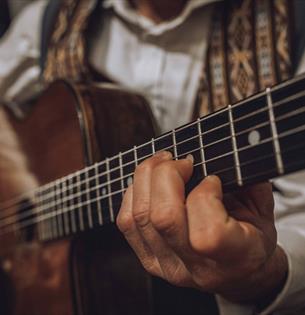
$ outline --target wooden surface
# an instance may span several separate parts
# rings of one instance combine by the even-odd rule
[[[3,307],[9,302],[14,308],[13,314],[19,315],[104,314],[150,314],[150,279],[144,272],[138,261],[114,226],[68,240],[64,240],[46,244],[30,243],[16,247],[4,254],[0,249],[1,263],[5,270],[1,268],[0,277],[6,285],[5,290],[0,287]],[[29,161],[29,167],[36,176],[40,184],[49,182],[82,168],[87,164],[113,154],[149,139],[153,136],[153,130],[150,113],[145,102],[137,96],[112,88],[100,89],[96,87],[89,90],[83,87],[74,91],[63,83],[56,83],[44,94],[33,108],[25,120],[18,121],[10,114],[10,120],[19,137],[23,149]],[[2,308],[1,314],[9,313]]]

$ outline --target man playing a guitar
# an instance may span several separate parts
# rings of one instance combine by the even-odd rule
[[[263,63],[281,54],[274,47],[286,48],[290,39],[286,38],[282,44],[277,40],[288,35],[289,21],[285,33],[280,35],[276,22],[289,16],[291,1],[230,1],[226,8],[222,1],[204,0],[108,0],[99,2],[79,1],[81,10],[72,6],[78,1],[65,1],[60,10],[61,17],[44,35],[49,38],[48,49],[40,51],[37,36],[32,30],[19,31],[17,27],[30,23],[36,29],[45,9],[45,1],[32,4],[20,17],[0,45],[0,89],[2,101],[8,104],[20,102],[36,92],[40,85],[37,69],[41,52],[42,56],[44,82],[51,82],[59,78],[81,81],[92,71],[98,77],[105,77],[142,94],[148,99],[161,130],[165,132],[189,121],[194,114],[204,114],[239,100],[288,77],[287,63],[294,71],[291,60],[280,60],[265,69]],[[220,314],[226,315],[261,314],[303,314],[305,310],[305,207],[304,172],[273,181],[276,188],[275,205],[271,183],[263,183],[244,188],[232,194],[223,194],[221,180],[216,176],[208,176],[186,196],[185,186],[192,174],[194,161],[191,154],[186,159],[174,160],[171,152],[158,153],[141,163],[136,169],[133,182],[125,194],[117,220],[117,225],[147,271],[177,286],[193,288],[215,294]],[[11,131],[4,118],[0,116],[0,159],[17,166],[18,185],[31,187],[35,186],[35,179],[26,171],[26,164],[13,134],[3,137]],[[7,165],[0,162],[1,181],[5,177],[5,189],[1,185],[0,200],[9,197],[8,186],[15,186],[16,174],[5,174]],[[84,56],[83,37],[78,37],[85,29],[89,34],[88,55]],[[59,23],[67,17],[71,21],[78,20],[65,28]],[[15,159],[8,160],[4,154],[13,148]],[[298,72],[305,70],[305,63],[299,58]],[[22,63],[26,68],[20,77],[17,69]],[[12,60],[10,65],[4,63],[5,58]],[[262,43],[270,43],[270,51]],[[69,54],[69,48],[74,47],[73,54]],[[292,53],[291,46],[286,52]]]

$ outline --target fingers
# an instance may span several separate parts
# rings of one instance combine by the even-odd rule
[[[165,278],[171,278],[172,282],[178,283],[187,281],[184,279],[176,279],[177,270],[182,270],[185,268],[183,264],[176,254],[168,244],[162,235],[160,235],[160,230],[153,220],[153,206],[156,200],[163,196],[155,195],[153,192],[155,186],[162,181],[165,180],[166,174],[162,175],[167,167],[174,169],[179,169],[179,165],[184,163],[180,161],[172,161],[172,156],[168,151],[157,155],[152,158],[142,163],[135,173],[134,181],[133,204],[133,216],[136,226],[142,237],[159,261],[160,267]],[[173,185],[172,190],[180,188],[168,182],[166,183],[170,185]],[[183,174],[179,176],[185,176],[182,170],[179,171]],[[183,192],[183,188],[179,190]],[[182,273],[186,273],[185,269]],[[177,208],[178,212],[181,209]]]
[[[198,185],[190,194],[187,200],[187,210],[190,245],[195,252],[214,259],[223,258],[234,255],[234,252],[240,252],[241,248],[245,244],[242,240],[245,236],[243,227],[238,224],[238,222],[229,216],[222,202],[223,196],[220,178],[213,176],[209,176]]]
[[[238,195],[239,200],[241,200],[246,207],[257,213],[269,218],[273,220],[274,216],[273,215],[274,203],[272,189],[272,184],[268,182],[264,183],[260,183],[246,188],[240,193]]]
[[[117,221],[118,226],[140,259],[145,269],[154,274],[166,279],[171,279],[171,283],[187,283],[189,275],[182,262],[164,240],[155,228],[150,219],[151,215],[151,192],[152,178],[156,168],[163,163],[168,163],[172,157],[170,153],[166,152],[156,155],[142,163],[135,172],[133,188],[129,188],[123,201]],[[176,276],[179,272],[180,276]]]
[[[185,184],[191,176],[193,167],[192,159],[183,159],[178,161],[163,163],[157,166],[152,176],[151,199],[151,220],[154,227],[163,237],[172,248],[181,255],[185,252],[188,246],[188,240],[187,221],[185,209]]]
[[[132,204],[133,194],[133,184],[127,190],[124,196],[120,211],[117,217],[116,221],[117,225],[120,230],[124,235],[129,244],[135,252],[142,264],[145,269],[149,272],[156,276],[161,274],[161,269],[158,261],[156,257],[151,250],[144,241],[136,226],[135,222],[133,218],[132,210],[133,202]]]
[[[167,161],[171,160],[172,156],[169,152],[160,152],[151,158],[147,160],[140,164],[136,170],[134,177],[133,202],[133,216],[135,221],[138,228],[143,232],[150,223],[150,211],[151,189],[151,184],[152,174],[156,166],[161,163]]]

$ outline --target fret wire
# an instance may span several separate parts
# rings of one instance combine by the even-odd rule
[[[26,226],[21,227],[24,228],[32,224],[31,222],[34,222],[36,223],[46,219],[51,218],[49,217],[55,214],[49,213],[46,218],[44,218],[42,219],[41,217],[39,218],[43,220],[36,219],[36,221],[30,220],[29,220],[30,222],[26,222]],[[255,161],[262,160],[268,156],[270,155],[271,154],[267,155],[266,156],[254,159],[253,160],[249,162],[249,161],[243,164],[248,164]],[[297,148],[302,147],[302,148],[305,147],[303,143],[301,146],[299,145],[292,147],[294,148],[288,148],[290,149],[283,151],[286,152],[297,149]],[[235,184],[235,181],[230,181],[232,182],[227,182],[223,184],[229,186],[227,185]],[[253,175],[255,176],[250,176],[245,179],[248,179],[252,177],[257,176],[257,174]],[[202,163],[197,163],[199,164],[197,164],[193,166],[198,166]],[[271,171],[267,172],[265,174],[269,174],[270,172]],[[300,161],[296,163],[294,164],[299,164],[300,162]],[[272,141],[272,140],[273,139],[269,140]],[[291,164],[290,162],[289,166]]]
[[[280,144],[278,138],[277,126],[276,126],[273,108],[272,97],[270,88],[267,88],[266,91],[268,108],[269,110],[269,116],[271,127],[272,136],[274,140],[273,142],[275,153],[276,162],[279,175],[284,173],[284,168],[281,153]]]
[[[232,151],[230,152],[229,152],[224,155],[213,158],[205,161],[204,163],[208,163],[216,160],[228,155],[229,154],[233,154],[234,152]],[[240,149],[239,148],[239,152],[249,149],[253,148],[253,145],[247,145]],[[265,143],[272,142],[273,140],[273,138],[267,138],[269,139],[264,139],[262,142],[257,145],[258,146]],[[292,131],[288,131],[281,134],[280,137],[287,136],[293,134],[293,132]],[[298,131],[297,132],[305,130],[305,126],[302,127],[304,128],[297,128]],[[184,154],[189,154],[196,150],[192,150],[186,153]],[[202,163],[198,163],[193,166],[196,166],[204,164]],[[130,173],[130,174],[123,176],[126,177],[130,176],[134,173]],[[104,198],[109,197],[110,193],[107,195],[102,197]],[[122,191],[117,191],[119,192],[113,192],[110,194],[113,194],[121,192]],[[242,162],[241,166],[247,164],[247,162],[243,163]],[[231,168],[231,169],[235,169],[235,166]],[[224,171],[222,170],[218,171],[220,172]],[[199,150],[198,148],[197,150]]]
[[[90,188],[90,184],[89,171],[86,171],[84,175],[85,177],[86,191],[85,195],[88,201],[89,200],[91,199],[90,193],[91,189]],[[87,206],[87,214],[89,227],[91,228],[93,227],[92,212],[91,204],[90,202]]]
[[[30,195],[28,194],[33,194],[37,191],[43,192],[49,188],[49,187],[54,185],[54,182],[52,182],[41,186],[41,187],[37,189],[37,188],[22,194],[13,200],[11,200],[4,202],[0,204],[1,208],[6,207],[7,207],[7,203],[15,202],[12,206],[16,203],[16,199],[20,200],[24,197],[28,197]],[[266,95],[264,91],[260,93],[252,96],[253,97],[248,98],[245,100],[232,105],[232,108],[236,108],[244,104],[245,102],[257,99],[262,96]],[[303,78],[302,76],[298,76],[284,83],[286,85],[280,84],[273,88],[274,91],[279,89],[290,84],[291,85],[294,83],[300,82]],[[227,110],[224,108],[216,112],[212,113],[205,117],[200,118],[202,122],[203,121],[209,119],[216,115],[218,115]],[[185,126],[180,127],[180,129],[185,129],[191,126],[196,123],[198,122],[195,121]],[[273,107],[277,106],[278,103],[282,104],[286,99],[286,98],[280,101],[273,104]],[[167,134],[165,134],[158,138],[167,137]],[[125,154],[132,151],[132,149],[129,150],[125,152],[123,153]],[[105,161],[102,161],[98,163],[101,165],[105,163]],[[144,143],[138,147],[146,145],[148,143]],[[287,98],[288,99],[292,98],[291,97],[291,96]],[[253,115],[257,113],[253,112]],[[296,99],[300,96],[298,95],[299,96],[294,99]],[[305,95],[305,91],[304,94],[302,95]],[[114,157],[111,158],[115,158],[115,155]],[[176,129],[179,130],[179,128]]]
[[[215,144],[219,143],[223,141],[232,138],[229,136],[227,137],[226,137],[204,146],[204,148],[206,148]],[[178,143],[176,144],[178,145],[182,145],[180,144],[186,143],[191,140],[195,139],[199,136],[196,135],[196,136],[186,139]],[[220,128],[218,127],[212,129],[207,132],[204,132],[200,135],[204,135],[216,130]],[[267,123],[263,123],[261,124],[256,126],[258,127],[269,124]],[[134,163],[133,161],[122,165],[125,166]],[[169,146],[163,149],[165,149],[165,150],[173,148],[173,146]],[[111,169],[111,172],[118,170],[118,167]],[[142,158],[147,158],[151,156],[152,155],[147,155]],[[108,172],[105,172],[100,174],[98,175],[101,176],[107,173]],[[136,164],[138,164],[138,161],[137,157],[135,157]],[[242,132],[248,131],[253,129],[251,128],[248,129]],[[134,152],[136,156],[136,151],[136,149]],[[97,165],[102,165],[98,163],[97,163]],[[85,181],[81,181],[82,184]],[[229,125],[229,123],[225,125]],[[237,134],[238,135],[242,133]],[[79,172],[81,172],[80,170]]]
[[[66,211],[64,214],[63,212],[64,226],[64,230],[66,235],[69,235],[70,233],[68,218],[68,214]],[[65,181],[62,184],[62,208],[65,208],[67,204],[67,201],[64,201],[66,195],[66,187],[67,185]]]
[[[268,110],[268,107],[255,111],[250,114],[248,114],[237,119],[234,121],[236,122],[245,118],[247,118],[260,112]],[[50,186],[54,185],[55,184],[51,182],[40,187],[40,188],[33,191],[34,193],[36,190],[42,192]],[[217,114],[221,113],[226,110],[224,108],[223,110],[213,113],[206,117],[199,118],[202,122],[211,117]],[[203,135],[207,134],[213,131],[229,125],[227,122],[226,124],[218,126],[218,127],[211,129],[206,132],[203,133]],[[273,106],[274,108],[278,104],[282,105],[283,101],[282,99],[281,101],[274,103]],[[193,124],[197,123],[195,120],[194,122],[189,124],[185,128],[192,126]],[[96,164],[100,165],[104,165],[105,161],[102,161]],[[161,139],[167,136],[167,134],[163,135],[156,140]],[[238,105],[242,103],[238,103],[234,105],[232,105],[232,108],[239,107],[235,105]],[[131,149],[127,151],[122,154],[126,154],[129,152],[135,149]],[[264,91],[258,95],[256,96],[264,95]],[[148,141],[147,143],[145,143],[140,146],[139,147],[143,146],[149,143]],[[87,168],[84,169],[79,172],[84,172]],[[247,99],[251,101],[252,98]],[[91,169],[92,166],[87,167]],[[182,131],[184,128],[180,127],[181,128]],[[112,159],[116,157],[115,155]],[[305,92],[302,94],[305,95]],[[288,97],[289,99],[292,97]],[[64,181],[65,177],[63,177]],[[29,194],[29,193],[30,192],[26,193]]]
[[[74,198],[73,197],[69,199],[69,208],[71,212],[71,224],[72,232],[75,233],[77,232],[77,227],[76,223],[75,210],[73,207],[73,202]],[[73,181],[73,176],[71,175],[68,179],[68,187],[71,187],[71,191],[73,192],[73,185],[72,187]],[[73,195],[73,194],[74,193],[70,194]]]
[[[134,156],[135,165],[138,166],[138,159],[137,150],[137,146],[134,146],[133,150]]]
[[[198,118],[197,123],[198,132],[199,136],[200,149],[200,153],[202,162],[206,162],[205,161],[205,157],[204,150],[203,146],[204,148],[202,137],[202,131],[200,118]],[[204,163],[202,165],[204,176],[206,177],[208,176],[206,164]]]
[[[178,160],[177,146],[176,139],[176,133],[174,128],[172,131],[173,151],[174,149],[174,159],[177,160]]]
[[[99,164],[95,163],[95,175],[96,173],[95,182],[96,186],[95,188],[97,197],[101,197],[100,194],[100,188],[96,188],[99,186],[99,180],[98,173],[99,173],[98,169],[98,165]],[[101,204],[102,203],[98,202],[97,205],[98,216],[99,224],[102,225],[103,225],[103,220]]]
[[[114,222],[114,218],[113,205],[111,192],[111,188],[110,179],[111,181],[109,169],[110,169],[109,159],[107,157],[106,162],[107,178],[108,185],[107,183],[108,189],[109,206],[110,216],[110,221],[113,222]]]
[[[155,142],[154,138],[151,139],[152,151],[153,156],[156,152],[155,147]]]
[[[284,115],[278,118],[277,121],[278,121],[285,118],[292,116],[295,113],[291,112],[289,113]],[[240,135],[241,134],[249,131],[253,129],[251,128],[248,129],[236,134],[236,135]],[[299,109],[298,108],[297,113],[299,113],[305,110],[305,109]],[[267,124],[269,123],[263,123],[259,125],[258,126],[268,125]],[[228,138],[230,137],[228,137],[226,138],[224,138],[216,142],[220,142]],[[215,144],[213,143],[209,144],[211,145]],[[134,151],[135,153],[137,152],[135,151]],[[127,162],[126,166],[128,164]],[[3,219],[2,220],[3,222]]]
[[[249,146],[246,146],[239,150],[240,151],[247,150],[245,149],[253,148],[253,146],[251,145],[247,145]],[[259,144],[261,144],[273,141],[273,139],[271,138],[267,139],[266,139],[261,143]],[[215,160],[216,158],[215,158],[208,160],[204,163],[207,163],[211,161],[211,160]],[[203,163],[198,163],[193,166],[201,165]],[[117,191],[119,192],[112,192],[112,194],[118,193],[122,191]],[[108,197],[110,196],[108,195],[104,196],[103,197],[103,198]],[[288,131],[287,133],[286,131],[285,136],[288,135]],[[129,176],[132,174],[129,174],[124,177]],[[229,153],[233,154],[233,150],[232,152]],[[216,159],[220,158],[222,157],[216,157],[218,158]],[[231,169],[233,169],[232,167]]]
[[[46,230],[47,240],[53,239],[52,238],[50,227],[50,221],[46,221],[45,223],[46,227]],[[55,185],[53,188],[52,186],[52,190],[53,190],[57,187]],[[43,202],[42,203],[43,205]]]
[[[216,157],[211,160],[211,159],[206,161],[207,163],[222,157],[223,156],[218,156],[220,157]],[[105,183],[105,184],[106,185],[103,184],[98,186],[98,188],[105,187],[103,186],[108,185],[109,185],[109,183]],[[76,196],[81,196],[83,192],[78,192],[80,193],[74,194],[74,198]],[[193,150],[186,153],[186,154],[190,153],[190,154],[194,152],[195,151],[199,150],[200,148]],[[247,146],[246,149],[253,147],[251,146]],[[231,154],[234,152],[230,152],[227,154]],[[131,174],[127,174],[129,175],[125,175],[128,176],[133,175]],[[111,184],[114,181],[110,181]],[[205,162],[204,165],[206,164]],[[268,140],[267,138],[266,140]],[[71,198],[73,198],[72,196]]]
[[[59,196],[60,197],[61,192],[59,188],[60,183],[60,179],[55,182],[54,191],[54,208],[56,212],[57,216],[58,229],[58,233],[60,236],[64,235],[63,225],[62,218],[62,207],[60,207],[60,203],[61,199],[62,198],[59,198],[58,202],[56,198],[58,194]],[[46,210],[48,210],[48,208],[43,208]]]
[[[119,158],[119,162],[120,176],[121,188],[124,189],[124,183],[123,170],[122,155],[120,151]],[[124,196],[124,192],[122,192],[122,197]]]
[[[51,220],[51,227],[52,235],[52,239],[58,237],[57,227],[58,223],[57,225],[57,218],[59,217],[58,215],[54,217]],[[56,185],[56,189],[58,189],[58,185]],[[48,209],[48,211],[52,211],[52,209]],[[60,207],[59,208],[59,210],[62,208]],[[59,203],[59,207],[60,206],[60,203]],[[59,201],[60,202],[60,199]]]
[[[51,222],[47,221],[45,223],[45,227],[46,233],[45,231],[47,239],[47,240],[51,239],[50,228],[50,223]],[[45,202],[41,202],[41,205],[45,204],[43,203]]]
[[[46,189],[48,187],[52,186],[53,184],[54,183],[49,183],[41,187],[40,190]],[[275,108],[275,105],[280,103],[282,106],[282,103],[285,101],[283,100],[282,100],[278,102],[273,105]],[[203,118],[200,120],[203,121],[206,119],[212,117],[210,116],[207,117]],[[238,103],[234,105],[232,106],[234,107],[238,107],[236,106],[241,104],[242,103]],[[216,112],[214,113],[215,115],[220,113],[221,112]],[[27,195],[31,193],[29,192],[26,193]],[[37,191],[37,189],[33,191],[33,192]],[[189,124],[187,127],[190,126]],[[288,98],[291,99],[291,97]],[[252,113],[255,114],[255,113],[256,112]],[[166,136],[165,134],[164,136]],[[143,145],[145,145],[144,143]],[[18,198],[20,198],[19,196]],[[7,204],[6,202],[5,204]]]
[[[78,207],[78,211],[79,219],[80,230],[82,231],[86,228],[84,226],[84,222],[82,212],[82,207]],[[81,204],[81,197],[82,193],[81,191],[81,187],[79,184],[77,187],[77,190],[79,194],[77,199],[79,204],[80,202]],[[76,179],[79,183],[80,181],[80,172],[77,172],[76,177]],[[75,207],[77,208],[76,205]]]
[[[41,240],[45,240],[45,236],[44,225],[45,222],[44,221],[40,223],[42,224],[38,224],[38,239]],[[35,194],[33,199],[34,207],[35,215],[36,217],[39,212],[39,206],[40,208],[39,201],[39,194]]]
[[[232,106],[230,105],[228,106],[229,112],[228,110],[229,115],[230,127],[232,139],[232,143],[234,154],[234,159],[236,171],[237,182],[239,186],[242,186],[243,184],[241,173],[241,171],[239,157],[237,145],[235,130],[234,126],[232,110]]]

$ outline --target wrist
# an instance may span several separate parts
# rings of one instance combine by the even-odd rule
[[[283,288],[286,282],[288,273],[288,259],[283,249],[278,245],[277,246],[274,255],[270,258],[270,262],[266,266],[265,270],[260,281],[263,289],[262,292],[258,292],[258,293],[253,301],[255,305],[257,305],[258,309],[263,309],[272,303]],[[258,282],[258,286],[260,285]]]
[[[229,293],[222,294],[224,298],[232,302],[246,304],[255,304],[259,309],[263,309],[271,303],[281,291],[285,284],[288,272],[288,260],[286,254],[280,246],[277,246],[273,254],[259,270],[248,277],[246,281],[243,281],[243,284],[239,286],[239,289],[233,290]]]

